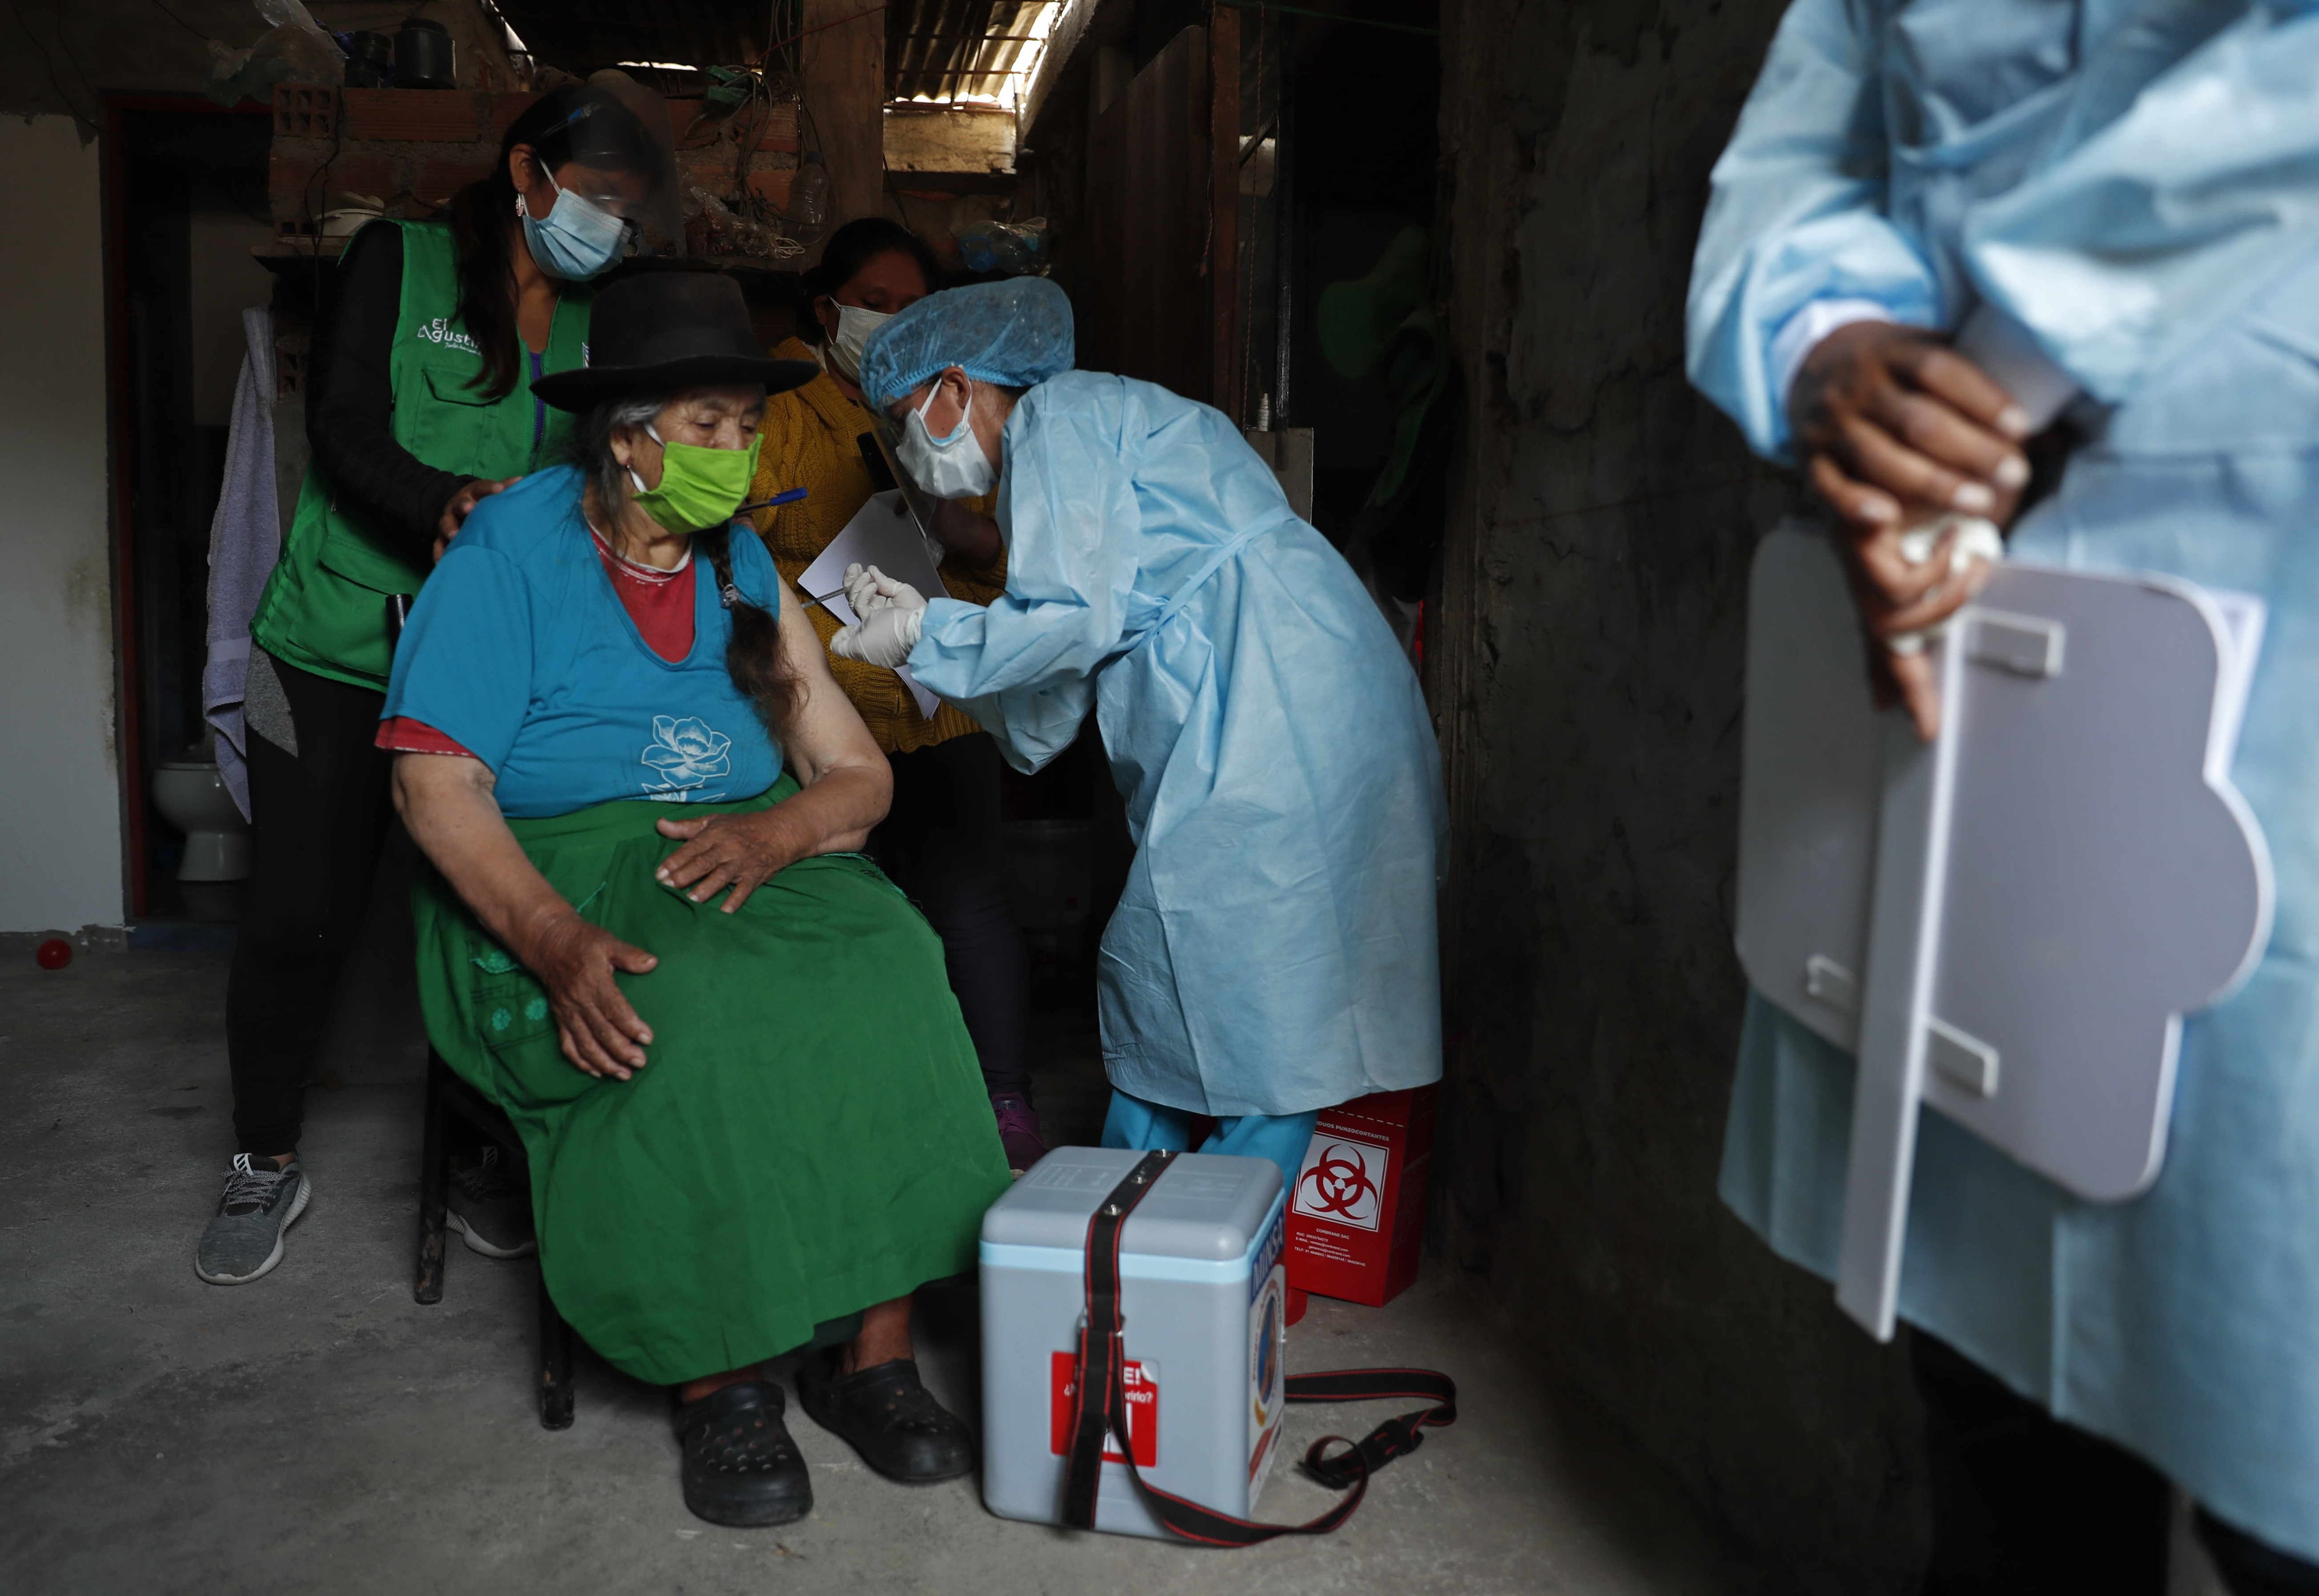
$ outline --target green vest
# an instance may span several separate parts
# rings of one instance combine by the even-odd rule
[[[532,398],[528,352],[519,352],[518,381],[505,397],[493,401],[471,385],[482,358],[458,318],[456,246],[446,223],[399,221],[403,255],[400,311],[391,357],[392,433],[396,442],[426,464],[465,477],[503,479],[557,462],[567,451],[573,418]],[[282,554],[254,616],[251,636],[267,653],[302,670],[382,691],[390,672],[393,645],[386,597],[417,593],[427,574],[393,553],[389,540],[374,536],[359,512],[342,505],[319,460],[311,462]],[[558,303],[540,370],[546,374],[585,365],[589,295],[567,291]]]

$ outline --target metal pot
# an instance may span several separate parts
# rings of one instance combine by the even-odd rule
[[[396,88],[451,89],[456,86],[456,46],[447,28],[438,22],[419,19],[406,23],[393,39],[393,82]]]

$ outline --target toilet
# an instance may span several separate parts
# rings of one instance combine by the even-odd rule
[[[177,879],[185,883],[236,882],[248,877],[250,868],[249,827],[213,761],[185,759],[161,762],[153,778],[153,799],[163,816],[186,834],[183,860]]]

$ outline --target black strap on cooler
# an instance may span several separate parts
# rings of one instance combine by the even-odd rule
[[[1114,1436],[1156,1519],[1178,1536],[1213,1546],[1248,1546],[1284,1535],[1318,1535],[1333,1531],[1350,1518],[1363,1500],[1369,1478],[1392,1459],[1418,1448],[1426,1428],[1448,1425],[1457,1420],[1455,1383],[1437,1371],[1400,1368],[1334,1371],[1287,1376],[1285,1397],[1289,1403],[1402,1399],[1422,1400],[1430,1405],[1385,1422],[1358,1443],[1338,1436],[1322,1437],[1306,1451],[1303,1466],[1317,1483],[1349,1493],[1322,1514],[1302,1525],[1275,1525],[1232,1518],[1161,1490],[1142,1479],[1133,1461],[1123,1384],[1123,1321],[1120,1311],[1119,1246],[1124,1223],[1177,1154],[1160,1150],[1146,1154],[1096,1209],[1089,1222],[1086,1252],[1085,1313],[1075,1362],[1070,1447],[1065,1479],[1063,1522],[1071,1528],[1093,1528],[1106,1436]]]
[[[1133,1456],[1127,1441],[1118,1250],[1123,1225],[1176,1155],[1169,1150],[1154,1150],[1145,1155],[1090,1215],[1086,1248],[1085,1299],[1074,1371],[1071,1444],[1065,1481],[1063,1523],[1073,1528],[1091,1528],[1094,1522],[1106,1431],[1116,1429],[1125,1456]]]

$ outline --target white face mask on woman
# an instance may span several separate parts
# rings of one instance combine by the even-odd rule
[[[991,491],[997,473],[971,427],[973,388],[969,383],[967,401],[955,428],[941,440],[932,437],[925,417],[941,386],[938,382],[925,401],[913,410],[901,428],[897,451],[901,464],[925,492],[938,498],[955,500],[977,498]]]
[[[868,337],[879,327],[890,319],[892,314],[837,303],[838,327],[825,339],[823,349],[825,365],[858,385],[860,379],[860,366]]]

